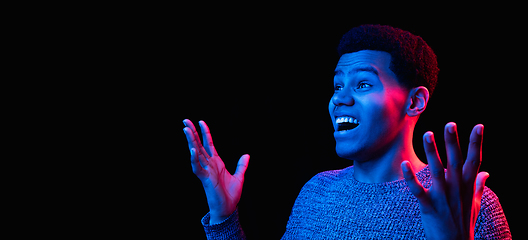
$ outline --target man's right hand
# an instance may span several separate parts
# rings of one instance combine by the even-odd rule
[[[201,181],[205,191],[210,211],[210,224],[220,223],[230,216],[236,209],[237,205],[240,200],[244,179],[244,174],[247,168],[250,156],[246,154],[239,159],[235,173],[232,176],[226,169],[224,163],[218,155],[213,144],[210,132],[208,127],[204,121],[199,121],[204,143],[203,146],[193,123],[186,118],[183,122],[186,127],[183,129],[187,139],[189,149],[191,153],[191,164],[193,172]]]

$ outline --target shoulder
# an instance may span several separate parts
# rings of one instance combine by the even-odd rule
[[[491,216],[487,216],[490,215],[499,214],[504,215],[503,210],[498,197],[490,188],[486,187],[485,186],[483,193],[481,201],[481,207],[479,217],[488,218],[493,217]]]
[[[489,187],[485,187],[481,201],[481,207],[477,221],[475,227],[475,239],[485,239],[497,237],[501,239],[510,239],[511,237],[510,229],[501,205],[497,196]]]
[[[326,199],[335,189],[337,183],[337,187],[342,184],[338,184],[344,179],[348,172],[353,171],[353,167],[349,167],[344,169],[338,170],[333,170],[321,172],[312,177],[308,182],[306,182],[300,191],[296,199],[292,213],[294,213],[296,209],[307,207],[309,208],[315,205],[319,204],[322,199]]]
[[[318,185],[324,186],[328,186],[336,182],[344,179],[352,173],[353,173],[353,166],[351,166],[346,168],[338,170],[333,170],[321,172],[317,174],[308,181],[305,185],[305,186]]]
[[[303,187],[299,195],[310,193],[323,193],[323,191],[327,190],[338,184],[347,178],[353,171],[353,166],[351,166],[346,168],[338,170],[333,170],[321,172],[312,177]]]

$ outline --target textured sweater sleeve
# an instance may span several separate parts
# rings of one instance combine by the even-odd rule
[[[222,222],[217,224],[209,224],[210,220],[210,213],[208,213],[203,217],[201,221],[205,231],[207,239],[222,240],[245,240],[246,238],[239,221],[238,209]]]
[[[494,192],[489,189],[490,188],[485,187],[481,202],[481,209],[478,216],[475,228],[475,240],[486,239],[510,239],[512,238],[508,223],[498,198]]]

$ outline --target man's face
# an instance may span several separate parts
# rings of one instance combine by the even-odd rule
[[[335,131],[334,135],[336,142],[336,152],[341,157],[357,161],[365,161],[374,158],[387,151],[401,140],[401,133],[405,124],[406,109],[409,90],[399,84],[396,75],[389,69],[391,58],[391,54],[381,51],[364,50],[342,55],[335,68],[334,85],[334,94],[329,103],[329,110]]]

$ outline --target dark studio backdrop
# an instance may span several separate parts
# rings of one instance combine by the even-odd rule
[[[517,211],[516,176],[522,169],[520,125],[516,123],[516,116],[521,113],[520,100],[521,83],[515,71],[515,52],[506,35],[511,31],[504,22],[481,17],[439,20],[435,18],[424,18],[419,21],[409,21],[366,19],[360,20],[344,16],[329,19],[321,14],[302,18],[288,17],[273,20],[273,15],[259,17],[223,15],[202,23],[182,24],[174,30],[182,41],[175,47],[176,51],[173,76],[177,84],[175,96],[168,97],[169,103],[164,103],[176,116],[170,128],[176,140],[174,153],[176,186],[168,191],[174,191],[177,196],[170,195],[168,202],[174,201],[172,208],[174,226],[166,226],[179,233],[185,232],[198,239],[206,239],[199,220],[209,211],[200,180],[191,172],[190,159],[181,121],[187,117],[197,125],[198,120],[205,120],[209,125],[216,149],[232,174],[240,156],[246,153],[251,155],[239,209],[242,225],[249,239],[279,239],[283,234],[292,206],[302,186],[318,172],[350,166],[353,162],[338,157],[334,150],[333,130],[327,108],[332,92],[333,70],[338,59],[336,48],[341,36],[351,28],[366,23],[385,24],[404,29],[422,37],[437,54],[440,69],[439,82],[426,110],[421,117],[415,130],[415,149],[421,159],[426,162],[421,140],[424,133],[429,130],[435,133],[441,157],[446,161],[443,140],[443,126],[450,121],[457,122],[462,152],[466,153],[470,131],[475,124],[482,123],[485,127],[482,170],[491,173],[486,185],[498,195],[513,233],[518,232]],[[170,92],[161,85],[160,92]]]
[[[279,239],[284,232],[292,206],[303,185],[318,172],[349,167],[353,162],[336,156],[332,127],[327,107],[333,92],[333,72],[338,59],[336,48],[342,35],[353,27],[363,24],[386,24],[406,30],[422,37],[437,54],[440,72],[438,85],[415,130],[415,152],[425,162],[421,138],[426,131],[433,131],[444,162],[443,128],[450,120],[457,123],[463,153],[467,150],[469,134],[474,124],[485,124],[482,170],[491,173],[486,185],[498,195],[514,235],[521,234],[521,210],[522,203],[525,142],[524,59],[524,32],[519,20],[503,18],[516,15],[498,9],[442,10],[436,17],[426,10],[419,15],[394,11],[391,17],[374,8],[336,6],[330,11],[323,11],[318,7],[295,6],[287,8],[254,5],[212,6],[207,3],[190,4],[172,3],[166,5],[131,3],[53,8],[57,12],[37,10],[25,27],[14,26],[21,32],[19,46],[13,48],[18,58],[33,62],[35,66],[21,64],[19,73],[36,75],[29,77],[19,77],[21,86],[10,102],[28,101],[23,107],[15,105],[19,115],[19,127],[12,128],[23,141],[34,142],[33,146],[10,140],[21,149],[15,153],[36,155],[18,157],[15,162],[21,165],[5,185],[14,187],[17,191],[7,193],[8,199],[18,203],[8,221],[19,228],[16,234],[31,234],[74,237],[85,236],[122,238],[126,236],[149,239],[206,239],[200,219],[209,211],[200,180],[192,173],[189,151],[183,130],[182,119],[205,120],[210,128],[216,149],[230,172],[234,173],[238,159],[247,153],[251,155],[239,208],[241,223],[249,239]],[[23,182],[21,188],[11,182]]]

